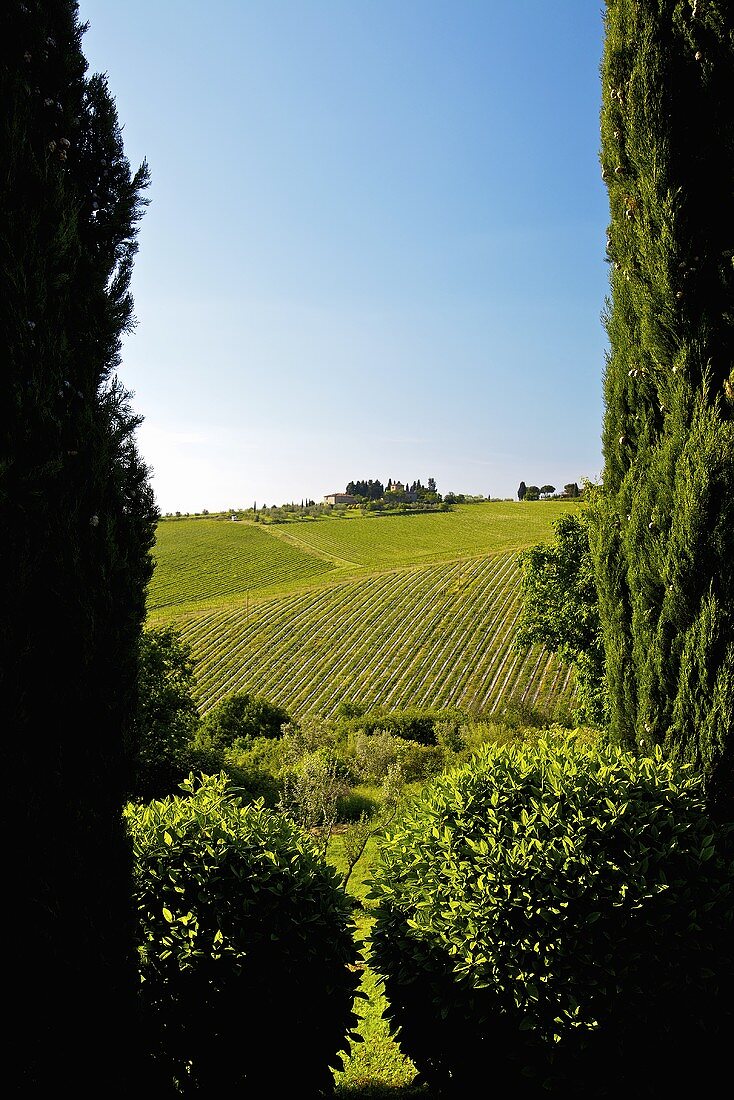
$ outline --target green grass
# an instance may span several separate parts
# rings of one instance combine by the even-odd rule
[[[336,1096],[380,1100],[387,1097],[400,1098],[427,1095],[425,1087],[416,1084],[416,1068],[400,1049],[399,1043],[390,1033],[389,1024],[384,1015],[388,1007],[380,981],[365,962],[360,990],[364,997],[355,1000],[355,1010],[361,1017],[358,1033],[361,1041],[349,1043],[349,1048],[341,1053],[344,1069],[335,1073]],[[364,944],[372,922],[368,909],[363,907],[367,890],[365,881],[379,852],[379,839],[372,837],[349,883],[348,891],[358,903],[356,911],[356,934],[359,943]],[[343,874],[347,868],[341,845],[341,837],[337,834],[331,839],[326,858]]]
[[[333,569],[333,562],[316,551],[298,547],[284,540],[275,538],[259,525],[199,519],[161,522],[158,527],[154,554],[156,565],[148,596],[148,611],[179,611],[216,602],[242,600],[248,593],[259,593],[295,581],[304,582]]]
[[[329,518],[316,522],[297,522],[289,524],[287,529],[272,527],[273,536],[297,540],[304,549],[328,554],[368,570],[423,564],[519,549],[546,540],[552,533],[552,521],[570,510],[578,509],[578,503],[562,501],[538,502],[488,502],[484,504],[458,505],[453,512],[407,515],[369,516],[338,520]]]
[[[272,526],[244,521],[233,523],[220,518],[166,520],[159,524],[154,554],[156,565],[147,600],[150,620],[161,621],[218,606],[232,606],[310,587],[321,587],[387,569],[412,567],[521,549],[551,537],[553,519],[580,506],[574,502],[548,501],[524,504],[496,502],[456,506],[453,512],[407,515],[337,518],[327,516]]]

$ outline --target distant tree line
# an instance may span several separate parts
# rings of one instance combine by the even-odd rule
[[[399,498],[410,499],[425,503],[440,503],[442,499],[436,488],[436,482],[434,478],[429,478],[426,486],[419,480],[402,482],[389,478],[386,485],[379,480],[375,479],[351,481],[346,485],[345,492],[353,496],[361,502],[388,500],[394,500]]]
[[[374,500],[381,499],[384,494],[385,488],[382,482],[378,480],[368,479],[370,480],[350,481],[346,487],[345,492],[354,496],[370,500]]]
[[[522,480],[517,491],[518,500],[535,501],[542,499],[548,499],[556,495],[566,498],[577,498],[582,495],[577,483],[569,483],[565,485],[562,494],[556,494],[556,488],[549,483],[539,487],[535,485],[528,485]]]

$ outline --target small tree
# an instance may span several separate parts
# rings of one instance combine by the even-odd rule
[[[534,485],[526,486],[526,489],[524,499],[527,501],[535,501],[539,500],[540,494],[540,488]]]
[[[540,544],[522,552],[519,558],[523,607],[516,643],[519,648],[538,643],[555,652],[575,670],[576,720],[595,725],[606,721],[608,704],[605,679],[605,660],[594,571],[589,546],[587,520],[585,516],[565,515],[555,522],[556,539],[554,544]]]
[[[521,481],[517,491],[517,495],[519,502],[525,499],[527,488],[525,482]]]
[[[201,724],[201,734],[203,739],[211,742],[220,748],[230,747],[238,738],[253,737],[280,737],[285,724],[291,721],[289,714],[282,708],[272,703],[263,697],[247,691],[233,692],[224,698],[206,714]]]
[[[540,489],[540,495],[543,497],[551,496],[555,491],[555,487],[549,484],[545,484]]]

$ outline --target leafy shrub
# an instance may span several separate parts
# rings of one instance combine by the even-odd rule
[[[439,721],[435,727],[436,743],[444,749],[445,753],[449,756],[461,753],[467,747],[466,730],[465,725],[449,721]]]
[[[446,762],[446,754],[440,745],[426,745],[406,740],[402,742],[403,748],[398,757],[398,763],[403,773],[406,782],[420,782],[438,775],[442,770]]]
[[[351,761],[352,772],[359,780],[369,783],[381,783],[391,767],[399,767],[405,780],[410,782],[423,780],[439,773],[444,766],[446,754],[442,747],[410,741],[384,730],[369,733],[360,730],[352,735],[343,751]]]
[[[237,793],[246,801],[256,801],[261,798],[268,808],[276,808],[282,794],[283,786],[280,776],[284,758],[283,741],[264,737],[245,737],[238,739],[223,752],[223,767],[237,788]]]
[[[370,783],[379,783],[387,772],[389,767],[398,763],[400,753],[404,742],[386,731],[380,730],[371,734],[359,729],[356,734],[350,737],[347,749],[351,756],[353,772],[359,781]]]
[[[530,1077],[565,1095],[613,1096],[623,1088],[635,1095],[674,1095],[684,1051],[690,1068],[714,1066],[734,1022],[732,1003],[734,920],[732,828],[716,828],[705,815],[700,782],[686,769],[676,771],[659,757],[642,760],[612,747],[592,747],[579,738],[547,739],[535,743],[483,748],[471,764],[437,778],[412,805],[385,843],[369,896],[378,905],[371,940],[371,964],[382,977],[402,1048],[431,1082],[460,1090],[490,1071],[494,1088],[519,1092]]]
[[[322,852],[326,851],[331,833],[339,815],[339,801],[348,793],[348,784],[344,776],[344,765],[329,748],[325,747],[298,757],[283,773],[282,792],[277,809],[302,829],[319,833],[319,847]]]
[[[139,919],[143,1014],[160,1082],[179,1094],[232,1095],[240,1088],[255,1096],[275,1093],[312,1096],[326,1094],[334,1083],[330,1070],[357,1019],[353,1014],[356,950],[351,929],[351,904],[335,871],[318,857],[310,840],[293,825],[258,804],[244,807],[233,797],[225,775],[187,782],[187,798],[171,797],[142,806],[129,804],[126,811],[136,856],[135,889]],[[273,1062],[274,1048],[284,1055]]]
[[[277,738],[281,736],[283,726],[290,721],[290,717],[284,709],[273,704],[263,697],[242,691],[230,694],[223,699],[205,715],[202,721],[202,733],[208,736],[221,747],[231,746],[235,740],[245,737],[264,737]]]
[[[349,724],[350,729],[354,731],[361,730],[368,733],[374,733],[379,730],[387,732],[399,737],[426,745],[436,745],[436,728],[438,724],[453,723],[458,726],[466,717],[459,709],[433,710],[424,710],[417,708],[408,708],[400,710],[385,710],[381,708],[369,711],[352,719]]]

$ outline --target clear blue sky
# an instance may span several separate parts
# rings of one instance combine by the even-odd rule
[[[138,328],[125,342],[121,376],[145,421],[138,434],[162,512],[213,510],[323,497],[355,478],[436,479],[439,490],[514,497],[519,482],[556,485],[599,475],[605,335],[600,318],[609,281],[604,256],[608,207],[598,163],[602,5],[585,0],[272,0],[80,0],[80,17],[91,24],[83,43],[91,70],[107,72],[132,167],[147,157],[153,175],[133,282]]]

